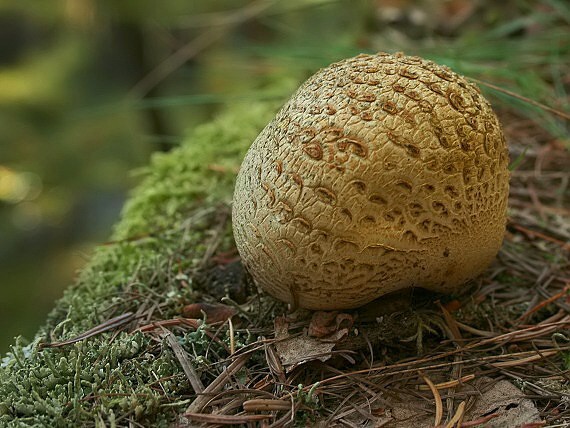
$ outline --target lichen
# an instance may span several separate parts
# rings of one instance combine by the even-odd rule
[[[45,324],[30,343],[20,337],[0,363],[0,426],[123,426],[133,420],[158,426],[169,426],[185,403],[183,395],[191,392],[179,363],[168,346],[143,333],[107,332],[73,344],[57,348],[41,347],[41,343],[63,341],[74,337],[115,316],[135,311],[143,305],[156,304],[155,317],[165,319],[178,315],[181,305],[191,294],[192,278],[180,277],[180,272],[191,272],[204,256],[203,238],[209,226],[207,217],[195,213],[210,209],[221,201],[230,202],[235,172],[246,149],[274,113],[273,103],[259,103],[228,110],[212,121],[193,130],[180,147],[167,154],[156,154],[148,167],[138,172],[145,177],[125,206],[122,218],[115,228],[110,242],[96,249],[91,260],[52,311]],[[191,351],[192,342],[199,346],[199,331],[180,336],[178,340]]]

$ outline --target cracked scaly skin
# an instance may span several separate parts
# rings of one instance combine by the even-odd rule
[[[319,71],[304,83],[254,141],[244,160],[237,178],[232,215],[236,243],[243,262],[257,284],[278,299],[309,309],[331,310],[358,307],[384,294],[409,287],[417,286],[441,292],[450,292],[481,273],[496,255],[501,245],[505,229],[509,179],[507,147],[497,118],[477,87],[447,68],[417,57],[379,53],[375,55],[361,55],[335,63]]]

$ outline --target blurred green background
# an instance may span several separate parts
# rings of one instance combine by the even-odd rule
[[[88,258],[93,245],[104,243],[130,188],[137,183],[137,169],[145,165],[153,151],[165,151],[180,143],[188,129],[207,120],[226,104],[239,103],[246,108],[248,100],[263,98],[286,99],[299,80],[331,62],[364,51],[402,51],[435,59],[471,76],[491,82],[557,108],[567,108],[570,6],[563,0],[444,0],[254,0],[54,0],[47,2],[27,0],[0,0],[0,353],[5,352],[16,335],[32,336],[52,305]],[[498,103],[537,120],[553,134],[566,134],[565,124],[543,111],[493,90],[489,94]]]

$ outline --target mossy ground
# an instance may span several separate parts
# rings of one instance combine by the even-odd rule
[[[303,427],[306,422],[324,420],[331,426],[346,423],[358,424],[382,420],[369,405],[397,390],[400,397],[433,399],[430,392],[419,393],[425,375],[439,383],[467,376],[480,379],[509,379],[534,399],[545,422],[569,421],[568,364],[570,309],[566,300],[570,270],[565,239],[570,231],[566,216],[569,197],[567,173],[568,150],[542,131],[525,143],[530,149],[512,176],[510,221],[505,243],[495,263],[460,296],[440,296],[415,292],[388,309],[373,304],[352,312],[356,328],[333,350],[329,362],[311,361],[287,372],[276,363],[273,320],[286,311],[277,302],[250,289],[238,304],[224,300],[238,312],[232,329],[227,321],[219,327],[180,320],[186,303],[214,302],[237,293],[231,287],[243,287],[239,280],[224,284],[227,288],[217,289],[207,273],[236,259],[228,212],[236,170],[248,146],[274,113],[279,103],[259,103],[230,109],[211,122],[195,129],[181,147],[167,154],[157,154],[142,173],[145,178],[129,200],[109,242],[100,246],[73,286],[69,288],[31,343],[19,338],[0,364],[0,426],[171,426],[187,411],[200,420],[205,418],[266,417],[243,412],[245,400],[268,397],[281,408],[270,415],[277,427],[291,420]],[[447,391],[444,414],[448,419],[458,411],[458,401],[468,402],[479,390],[466,388]],[[207,386],[216,383],[232,365],[237,368],[208,401],[195,404],[206,395],[196,395],[192,380]],[[513,160],[521,149],[516,137],[518,117],[508,119],[507,130]],[[309,320],[301,314],[289,325],[290,336],[301,336]],[[283,411],[283,402],[292,404]]]
[[[253,104],[230,110],[212,122],[196,128],[181,147],[167,154],[156,154],[148,168],[140,172],[145,178],[125,207],[122,219],[116,226],[110,242],[98,248],[88,265],[58,303],[32,342],[19,338],[2,362],[0,370],[0,426],[110,426],[126,424],[129,418],[156,426],[166,425],[175,418],[189,391],[183,371],[170,348],[154,338],[143,333],[109,332],[60,348],[42,348],[39,343],[62,341],[76,336],[111,318],[128,312],[149,314],[150,319],[167,319],[179,315],[182,305],[191,301],[193,272],[202,262],[207,248],[206,241],[216,219],[215,212],[230,201],[235,173],[248,146],[274,113],[275,105],[268,103]],[[208,344],[202,330],[179,339],[191,343],[197,354],[203,354],[199,348]],[[228,238],[232,234],[226,226],[224,233]]]

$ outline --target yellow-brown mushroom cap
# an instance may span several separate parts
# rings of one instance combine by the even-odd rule
[[[311,309],[344,309],[360,306],[384,294],[404,288],[416,286],[448,293],[482,272],[495,256],[501,245],[505,229],[508,192],[508,153],[497,117],[476,86],[447,68],[421,58],[379,53],[375,55],[360,55],[331,65],[319,71],[305,82],[254,141],[244,160],[237,178],[233,204],[233,223],[235,240],[243,262],[257,284],[278,299]]]

